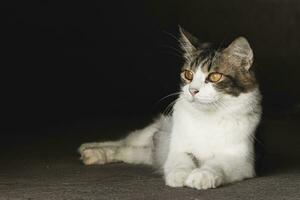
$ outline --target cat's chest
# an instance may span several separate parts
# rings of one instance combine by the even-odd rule
[[[174,146],[187,152],[197,153],[204,154],[203,156],[212,155],[219,152],[226,151],[233,147],[237,143],[239,139],[239,132],[242,127],[241,121],[234,116],[214,115],[200,115],[196,117],[187,113],[176,113],[178,114],[174,119],[174,124],[172,136],[174,141]]]
[[[184,138],[192,140],[193,143],[201,142],[210,143],[208,142],[214,140],[214,143],[219,142],[225,141],[226,137],[229,139],[231,135],[235,132],[238,127],[238,122],[234,118],[226,117],[218,116],[220,117],[207,117],[194,119],[192,118],[184,118],[173,124],[175,125],[174,130],[180,135]]]

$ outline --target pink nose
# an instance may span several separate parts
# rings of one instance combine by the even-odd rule
[[[200,91],[194,88],[189,88],[189,91],[193,97],[195,95]]]

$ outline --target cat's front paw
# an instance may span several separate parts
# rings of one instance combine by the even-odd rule
[[[190,171],[183,169],[177,169],[173,170],[165,176],[166,185],[167,185],[171,187],[183,187],[184,185],[184,183],[190,172]]]
[[[185,186],[193,188],[200,190],[205,190],[211,188],[215,188],[222,184],[222,177],[211,171],[203,169],[194,169],[190,174],[186,180],[185,182]]]
[[[78,151],[81,155],[82,154],[84,150],[92,148],[95,148],[97,143],[90,142],[92,143],[85,143],[81,144],[79,148],[78,147]]]
[[[106,158],[105,152],[101,149],[99,148],[95,149],[89,148],[91,149],[85,149],[80,152],[81,156],[80,160],[81,159],[85,165],[100,164],[105,164],[107,159]]]

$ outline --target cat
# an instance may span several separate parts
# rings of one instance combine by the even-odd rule
[[[185,62],[180,75],[182,79],[181,90],[179,97],[174,105],[172,115],[162,115],[146,128],[132,132],[124,139],[117,141],[86,143],[82,144],[79,148],[81,159],[85,165],[110,163],[123,161],[127,163],[152,165],[163,174],[166,185],[173,187],[188,187],[203,190],[238,181],[255,176],[254,163],[254,141],[256,128],[260,121],[262,112],[261,101],[262,97],[252,68],[253,60],[253,52],[246,38],[242,37],[237,38],[227,46],[223,48],[213,48],[209,43],[200,43],[198,39],[190,33],[179,26],[180,39],[179,40]]]

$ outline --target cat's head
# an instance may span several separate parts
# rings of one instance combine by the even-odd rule
[[[238,37],[226,47],[222,48],[213,48],[211,44],[205,43],[203,44],[199,43],[198,39],[180,27],[180,43],[184,53],[185,62],[182,68],[181,76],[183,83],[182,87],[183,95],[186,98],[191,102],[209,105],[227,98],[238,97],[242,94],[251,92],[258,86],[252,69],[253,57],[253,52],[247,40],[243,37]]]

